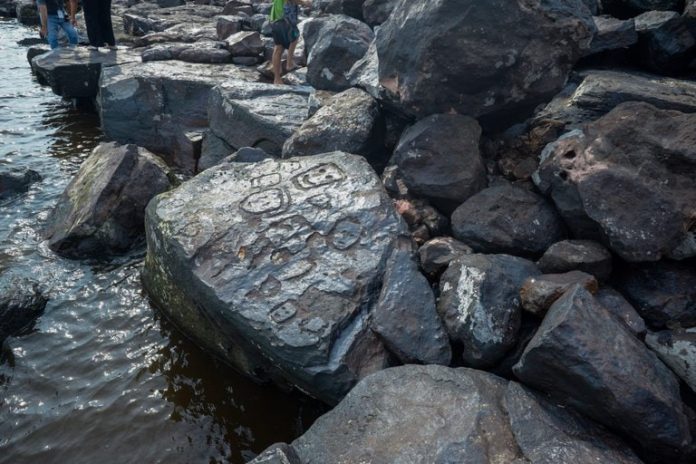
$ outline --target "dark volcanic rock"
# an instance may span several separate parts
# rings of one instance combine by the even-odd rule
[[[168,194],[159,195],[148,205],[146,221],[148,248],[143,280],[150,296],[187,335],[251,377],[290,383],[327,402],[335,403],[362,377],[386,366],[386,349],[368,327],[369,317],[378,302],[389,257],[401,241],[408,238],[405,224],[400,220],[373,169],[360,157],[337,152],[329,154],[258,163],[224,163],[207,170]]]
[[[449,365],[451,358],[451,349],[448,336],[437,312],[433,292],[426,278],[420,273],[407,246],[405,251],[399,250],[395,251],[388,262],[383,285],[378,304],[372,315],[370,327],[383,341],[386,347],[398,357],[400,361],[406,364],[413,363]]]
[[[380,146],[380,138],[384,131],[384,123],[380,114],[378,102],[364,91],[353,88],[335,95],[309,119],[303,123],[285,143],[283,147],[283,157],[303,156],[312,155],[334,151],[343,151],[364,156],[370,160],[380,155],[384,158],[383,152],[384,148]]]
[[[164,156],[168,163],[178,166],[190,172],[194,170],[197,151],[196,145],[188,135],[191,131],[200,130],[208,125],[208,102],[212,88],[225,79],[232,77],[240,79],[257,80],[258,73],[231,66],[208,64],[194,64],[171,61],[164,61],[106,68],[101,77],[98,101],[102,129],[109,138],[120,143],[134,143]]]
[[[463,358],[467,364],[476,367],[486,367],[495,365],[516,342],[521,318],[519,292],[522,284],[528,277],[538,275],[539,271],[533,263],[524,259],[505,255],[488,255],[475,254],[461,256],[451,263],[440,280],[440,297],[438,303],[438,311],[442,318],[452,341],[463,344],[464,348]]]
[[[280,156],[285,142],[308,116],[309,98],[313,91],[310,87],[294,87],[290,88],[262,83],[253,83],[231,80],[222,83],[213,90],[208,107],[211,132],[230,146],[236,149],[247,146],[261,148],[273,156]]]
[[[687,26],[687,21],[679,13],[672,11],[650,11],[635,18],[635,26],[639,39],[637,47],[639,58],[648,68],[659,73],[674,73],[684,70],[696,56],[696,40]]]
[[[643,464],[622,441],[573,411],[557,407],[539,395],[515,382],[509,382],[505,394],[504,403],[515,438],[522,453],[531,463],[558,464],[593,464],[597,463],[628,464]]]
[[[560,298],[566,291],[576,285],[580,285],[593,294],[597,292],[599,286],[595,277],[580,271],[571,271],[571,272],[560,274],[546,274],[536,277],[531,277],[526,280],[520,291],[521,302],[523,309],[535,315],[543,317],[554,302]]]
[[[595,295],[596,300],[601,304],[612,314],[625,324],[633,334],[642,339],[647,331],[645,322],[632,305],[617,291],[608,287],[602,287]]]
[[[251,464],[373,463],[444,464],[527,464],[531,462],[541,464],[640,464],[640,460],[620,441],[591,422],[563,409],[558,408],[517,384],[484,372],[465,368],[451,369],[439,366],[406,366],[384,370],[369,377],[359,383],[335,409],[318,419],[309,431],[289,445],[274,445],[256,459]]]
[[[236,57],[257,57],[264,51],[264,45],[260,35],[258,32],[242,31],[231,35],[226,39],[227,47],[231,54]]]
[[[552,206],[543,197],[524,189],[509,185],[503,185],[488,188],[473,196],[455,210],[452,216],[452,228],[454,237],[471,247],[475,252],[492,253],[505,253],[531,257],[541,255],[550,245],[565,237],[564,227],[560,218]]]
[[[541,102],[547,101],[562,88],[573,65],[589,47],[595,28],[589,11],[580,0],[557,0],[529,3],[503,1],[447,0],[434,3],[402,2],[377,32],[380,82],[389,92],[389,102],[407,114],[418,117],[453,111],[475,117],[489,116],[498,122],[519,120]],[[458,54],[455,60],[452,55],[453,48]]]
[[[598,243],[587,240],[565,240],[556,243],[549,247],[544,254],[539,260],[537,264],[542,272],[547,273],[562,273],[577,270],[585,272],[593,275],[600,280],[605,280],[609,278],[612,270],[612,257],[608,250]]]
[[[436,209],[429,205],[426,201],[417,199],[400,199],[395,201],[395,206],[398,212],[406,221],[414,239],[419,246],[432,237],[443,235],[449,226],[449,220]]]
[[[617,276],[616,286],[634,306],[641,316],[651,325],[657,328],[662,328],[668,325],[676,324],[688,327],[696,326],[696,270],[692,265],[667,261],[657,263],[636,265],[623,270]]]
[[[314,7],[318,7],[319,11],[331,14],[340,14],[349,16],[362,21],[363,19],[363,4],[366,0],[315,0]]]
[[[154,196],[171,188],[167,166],[153,154],[134,145],[119,146],[113,143],[100,144],[84,163],[59,200],[52,214],[45,234],[53,251],[68,258],[101,258],[126,251],[143,239],[145,206]]]
[[[15,0],[0,0],[0,17],[11,18],[16,17],[17,13],[16,8],[16,4]]]
[[[39,289],[38,284],[27,279],[13,279],[4,283],[0,296],[0,345],[7,336],[16,336],[22,334],[43,312],[48,301],[43,295]]]
[[[334,15],[324,22],[328,23],[319,28],[314,44],[307,48],[309,52],[307,63],[307,80],[315,89],[338,91],[344,90],[350,87],[347,75],[355,63],[365,55],[374,37],[372,30],[365,24],[353,18],[341,15]]]
[[[682,329],[648,334],[645,339],[646,343],[691,389],[692,391],[696,392],[696,328]]]
[[[382,371],[365,379],[333,410],[316,421],[310,430],[292,443],[302,463],[382,463],[405,462],[417,464],[448,463],[486,463],[490,462],[511,463],[517,456],[517,447],[501,404],[506,382],[488,373],[466,369],[450,369],[438,366],[405,366]]]
[[[547,147],[542,155],[542,164],[533,178],[540,190],[551,197],[576,238],[599,240],[626,261],[656,261],[682,245],[689,237],[688,232],[696,213],[696,190],[692,187],[696,174],[696,115],[658,109],[645,103],[623,103],[599,120],[586,126],[584,130],[571,132]],[[640,198],[640,207],[636,207],[636,198]]]
[[[243,17],[239,16],[217,16],[216,28],[218,40],[225,40],[230,36],[241,31],[244,19]]]
[[[409,128],[402,134],[390,163],[398,167],[399,174],[412,194],[427,199],[437,207],[447,212],[451,211],[474,194],[485,188],[487,184],[485,167],[479,151],[479,141],[482,130],[475,119],[455,114],[430,115]]]
[[[40,55],[32,59],[32,68],[42,81],[49,85],[56,94],[66,98],[89,98],[96,97],[99,90],[99,80],[102,69],[128,63],[137,63],[141,61],[140,55],[126,49],[120,49],[116,52],[98,51],[92,51],[85,48],[60,48]]]
[[[591,43],[591,47],[585,54],[590,55],[612,50],[618,50],[630,47],[638,42],[638,36],[633,19],[625,20],[620,20],[610,16],[593,17],[597,32]]]
[[[365,0],[363,4],[363,17],[365,22],[371,26],[375,26],[384,23],[388,18],[395,7],[399,0]]]
[[[152,45],[171,42],[182,43],[192,43],[202,41],[214,41],[218,39],[216,27],[211,24],[182,23],[171,27],[161,32],[155,32],[149,33],[141,37],[136,37],[133,42],[136,47],[144,47]]]
[[[514,368],[515,373],[524,383],[552,394],[558,399],[598,422],[629,437],[646,451],[667,459],[690,445],[691,437],[676,378],[623,324],[616,319],[583,288],[577,287],[569,291],[551,307],[535,336],[527,347],[520,361]]]
[[[180,24],[197,25],[208,25],[214,22],[214,17],[221,14],[222,10],[220,7],[211,5],[199,5],[189,4],[171,8],[158,8],[155,4],[147,2],[142,2],[133,6],[124,12],[123,17],[123,22],[124,30],[127,34],[137,36],[142,36],[152,32],[162,32],[170,28]]]
[[[41,180],[42,178],[39,173],[33,170],[24,168],[10,168],[6,170],[0,171],[0,201],[8,199],[28,191],[31,185]]]
[[[618,18],[625,18],[637,16],[641,13],[654,10],[664,11],[668,10],[681,11],[683,6],[684,0],[602,0],[602,6],[604,11]]]
[[[36,4],[33,0],[17,0],[15,3],[15,15],[18,21],[22,24],[29,26],[34,26],[40,24],[40,20]]]
[[[435,277],[442,273],[449,265],[454,260],[461,255],[473,253],[471,248],[451,237],[436,237],[423,244],[419,249],[420,266],[426,274]]]

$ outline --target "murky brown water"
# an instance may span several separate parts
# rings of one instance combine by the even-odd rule
[[[7,340],[0,350],[0,463],[172,463],[245,462],[273,442],[290,440],[308,427],[319,411],[319,406],[295,395],[250,383],[225,366],[210,358],[173,330],[150,307],[139,283],[142,252],[105,265],[70,261],[55,256],[41,240],[41,228],[54,203],[83,160],[101,139],[96,116],[80,113],[31,79],[25,48],[15,42],[33,34],[30,30],[11,21],[0,20],[0,165],[28,166],[44,177],[26,195],[0,205],[0,269],[7,275],[33,276],[52,298],[31,334]]]

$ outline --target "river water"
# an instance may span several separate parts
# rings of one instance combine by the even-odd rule
[[[45,312],[28,335],[7,339],[0,350],[0,464],[30,463],[197,463],[220,462],[244,463],[273,442],[290,440],[302,433],[320,411],[319,406],[295,395],[251,383],[191,345],[151,308],[138,283],[144,251],[107,263],[89,263],[65,260],[52,253],[41,238],[41,230],[55,202],[85,158],[101,139],[97,116],[76,111],[47,88],[41,88],[31,76],[25,49],[15,42],[36,33],[10,20],[0,20],[0,170],[9,166],[31,167],[43,177],[27,194],[0,205],[0,268],[3,280],[11,276],[33,277],[50,298]]]

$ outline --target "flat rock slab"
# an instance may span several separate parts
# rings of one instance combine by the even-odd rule
[[[408,234],[406,226],[398,216],[378,177],[362,157],[337,152],[329,154],[256,163],[223,163],[205,171],[172,192],[157,197],[148,207],[146,225],[149,244],[143,280],[150,296],[182,331],[246,374],[296,385],[307,393],[331,403],[337,402],[360,378],[385,366],[385,349],[368,327],[368,318],[378,301],[389,257]]]
[[[591,422],[551,403],[514,382],[509,382],[486,372],[463,368],[453,369],[440,366],[411,366],[388,369],[370,376],[358,384],[335,409],[318,419],[309,431],[289,445],[285,444],[274,445],[251,463],[258,464],[372,463],[447,464],[453,463],[480,464],[543,464],[595,464],[599,463],[636,464],[642,463],[624,443]]]
[[[280,156],[285,142],[301,125],[308,118],[309,100],[314,91],[311,87],[288,87],[262,83],[253,83],[236,80],[229,80],[216,87],[211,94],[209,109],[210,128],[213,134],[235,149],[248,146],[261,148],[273,156]]]
[[[82,47],[74,48],[59,48],[32,58],[32,68],[39,77],[40,81],[49,85],[56,94],[66,98],[92,98],[97,96],[99,89],[99,80],[102,69],[128,63],[141,63],[141,58],[139,54],[127,49],[120,49],[116,51],[95,51]]]
[[[196,147],[188,134],[192,131],[201,130],[208,125],[208,101],[212,88],[232,75],[238,79],[258,80],[258,72],[229,65],[184,63],[172,61],[122,65],[106,68],[101,78],[98,102],[102,128],[107,137],[120,143],[133,143],[162,155],[167,162],[191,172],[195,169]]]

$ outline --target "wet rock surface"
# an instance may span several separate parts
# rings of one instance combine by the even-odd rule
[[[137,63],[141,61],[140,55],[127,49],[120,49],[116,51],[95,51],[79,47],[77,48],[60,48],[41,55],[32,59],[32,68],[41,81],[49,85],[56,94],[68,98],[91,98],[97,96],[99,89],[99,78],[103,68],[132,63]]]
[[[440,295],[437,308],[452,341],[463,345],[463,358],[467,365],[480,368],[489,367],[500,361],[507,351],[515,345],[521,321],[521,310],[519,292],[525,280],[531,276],[540,275],[534,263],[521,258],[505,255],[489,255],[473,254],[461,256],[451,263],[440,280]]]
[[[273,156],[281,156],[283,144],[302,124],[308,116],[309,98],[313,91],[311,87],[296,87],[288,88],[262,83],[254,83],[235,81],[226,81],[213,90],[208,108],[210,128],[213,134],[235,149],[248,146],[261,148]]]
[[[630,438],[645,451],[667,459],[687,449],[691,441],[689,427],[676,378],[660,360],[620,322],[616,319],[581,286],[569,291],[551,307],[535,336],[527,347],[520,361],[514,368],[515,374],[523,383],[547,392],[589,417]]]
[[[656,261],[681,245],[688,237],[689,226],[696,213],[696,200],[692,180],[696,174],[696,155],[693,150],[695,115],[658,109],[646,103],[624,103],[581,131],[571,132],[546,148],[542,156],[542,162],[534,180],[541,191],[550,196],[572,232],[578,238],[599,240],[623,259],[629,261]],[[641,199],[640,208],[633,207],[636,197]],[[667,160],[658,154],[665,152],[671,153]],[[633,123],[636,119],[641,121],[640,126]]]
[[[23,168],[6,168],[1,170],[0,171],[0,201],[7,200],[17,196],[28,191],[31,186],[35,183],[41,181],[42,177],[39,173],[31,169]]]
[[[196,147],[187,134],[192,131],[201,130],[208,125],[208,99],[214,86],[225,79],[235,76],[240,79],[257,80],[259,75],[254,71],[240,69],[233,66],[172,62],[152,62],[111,67],[102,72],[98,104],[102,127],[107,137],[120,143],[134,143],[163,156],[167,162],[188,171],[193,171],[196,157]]]
[[[453,236],[478,252],[489,253],[506,253],[523,256],[533,257],[541,255],[550,245],[565,237],[565,228],[555,209],[540,195],[512,185],[503,185],[488,188],[471,197],[452,213],[452,226]]]
[[[76,259],[87,258],[101,258],[120,254],[127,251],[144,239],[144,219],[145,207],[152,197],[171,188],[168,169],[162,160],[146,150],[132,145],[120,146],[114,143],[105,143],[97,147],[92,154],[83,164],[75,177],[65,190],[52,213],[45,235],[52,250],[63,256]]]
[[[389,91],[389,102],[404,112],[419,117],[452,110],[475,117],[490,115],[503,119],[522,114],[556,94],[564,85],[573,64],[589,46],[595,29],[589,11],[579,0],[566,2],[552,1],[523,6],[517,2],[487,2],[448,0],[432,6],[414,2],[400,4],[376,34],[379,59],[380,82]],[[440,46],[445,42],[461,51],[460,57],[453,61],[449,52]]]
[[[337,153],[278,161],[269,160],[259,164],[225,163],[204,172],[171,193],[158,196],[147,208],[148,251],[143,280],[150,296],[183,331],[250,376],[288,382],[327,402],[336,402],[362,377],[386,366],[385,349],[368,327],[369,315],[378,301],[388,261],[399,240],[407,238],[405,225],[396,214],[376,175],[361,157]]]
[[[38,283],[22,278],[17,278],[3,282],[0,300],[0,345],[9,336],[16,336],[20,335],[29,328],[38,317],[40,317],[44,310],[48,300],[40,291]]]

